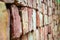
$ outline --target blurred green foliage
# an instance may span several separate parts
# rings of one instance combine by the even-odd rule
[[[56,2],[60,4],[60,0],[56,0]]]

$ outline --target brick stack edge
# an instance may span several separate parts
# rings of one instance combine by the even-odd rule
[[[55,25],[58,23],[55,21],[59,21],[57,20],[58,16],[56,15],[55,14],[55,6],[56,4],[52,1],[54,0],[0,0],[0,40],[57,40],[57,35],[56,30],[57,32],[57,26],[59,25]],[[7,7],[8,6],[10,7]]]

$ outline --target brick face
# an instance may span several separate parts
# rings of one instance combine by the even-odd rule
[[[23,11],[22,9],[22,16],[23,28],[23,34],[26,34],[28,31],[28,14],[27,7],[25,7]]]
[[[33,30],[32,29],[32,25],[33,27],[32,23],[32,19],[33,9],[28,8],[28,23],[29,31]]]
[[[40,27],[40,23],[39,12],[37,10],[36,17],[36,26],[39,27]]]
[[[59,22],[60,18],[58,18],[57,11],[56,12],[57,8],[55,7],[57,7],[55,2],[53,1],[55,0],[3,0],[3,2],[0,2],[0,40],[7,40],[8,39],[9,40],[10,38],[8,38],[9,35],[10,37],[11,35],[11,40],[55,40],[59,39],[60,35],[59,37],[60,33],[60,29],[59,25],[60,27]]]
[[[9,26],[8,27],[9,24],[8,23],[9,19],[8,21],[9,16],[4,2],[0,2],[0,40],[8,40],[8,35],[9,37],[8,32],[7,30]]]
[[[12,22],[11,29],[11,37],[13,38],[20,37],[22,33],[22,29],[21,20],[19,15],[18,8],[14,5],[12,5],[11,8],[12,12],[11,10],[12,14],[13,22],[11,21]]]

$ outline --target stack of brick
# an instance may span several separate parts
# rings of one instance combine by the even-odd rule
[[[9,40],[9,25],[10,27],[9,22],[10,18],[9,17],[9,13],[8,15],[9,11],[7,11],[5,4],[5,3],[0,1],[0,40]]]

